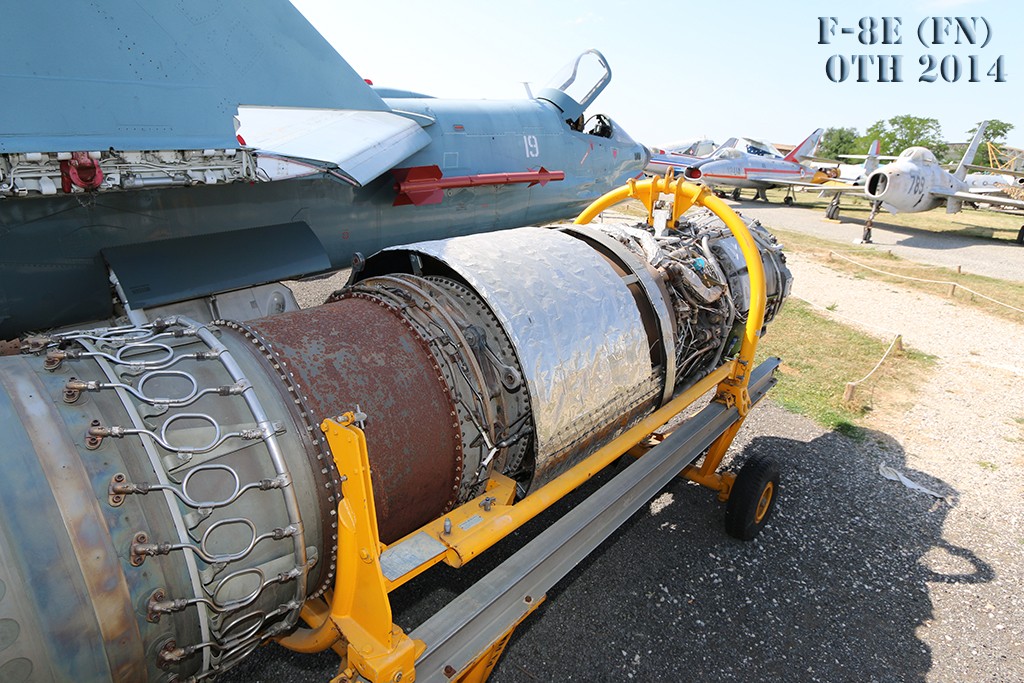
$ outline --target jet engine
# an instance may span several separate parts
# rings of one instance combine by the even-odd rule
[[[259,645],[296,627],[303,604],[345,578],[352,558],[338,556],[339,507],[344,481],[320,422],[351,410],[365,434],[380,541],[388,545],[483,493],[496,473],[514,481],[514,499],[523,500],[722,365],[738,349],[751,299],[747,267],[737,241],[715,216],[700,214],[655,237],[649,229],[617,224],[520,229],[395,247],[377,254],[323,306],[246,322],[196,323],[186,318],[167,318],[147,324],[62,333],[26,340],[27,355],[0,358],[0,426],[5,474],[0,493],[0,680],[204,681],[229,668]],[[778,311],[792,282],[781,248],[766,230],[749,226],[766,268],[767,321]]]

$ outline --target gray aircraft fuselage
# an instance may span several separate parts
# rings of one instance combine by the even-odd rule
[[[128,312],[158,311],[228,292],[348,266],[355,252],[373,253],[386,245],[552,221],[574,215],[589,202],[642,171],[648,152],[607,119],[583,117],[612,77],[610,67],[597,50],[584,51],[539,97],[502,101],[448,100],[371,87],[287,0],[184,0],[172,3],[120,0],[102,3],[66,3],[57,18],[44,5],[18,4],[0,21],[0,39],[9,56],[0,67],[0,83],[7,105],[0,108],[0,341],[34,330],[108,320],[114,312],[113,293],[124,299]],[[87,61],[82,63],[81,36],[90,36]]]
[[[440,204],[395,206],[395,180],[389,172],[360,188],[323,174],[271,182],[239,182],[217,185],[0,198],[0,339],[11,338],[27,331],[109,318],[113,311],[104,249],[155,242],[144,257],[158,263],[169,239],[177,250],[189,249],[189,240],[220,233],[237,233],[237,239],[217,257],[223,260],[225,280],[238,288],[282,277],[279,267],[270,275],[247,271],[246,262],[257,263],[268,254],[285,253],[283,241],[291,240],[296,223],[305,224],[315,237],[310,251],[317,251],[317,241],[332,268],[348,267],[355,252],[370,254],[388,245],[547,222],[575,215],[595,198],[640,173],[647,159],[646,150],[613,124],[610,138],[572,130],[557,107],[546,100],[459,101],[424,98],[387,99],[394,110],[427,115],[435,121],[423,129],[432,137],[430,144],[401,163],[400,168],[438,165],[445,177],[542,169],[565,172],[565,179],[531,186],[526,183],[447,189]],[[292,278],[310,274],[309,259],[318,255],[299,253]],[[185,268],[179,273],[183,284],[202,274]],[[207,243],[197,239],[195,249],[203,249]]]
[[[791,181],[811,182],[816,173],[799,163],[787,161],[781,158],[752,155],[740,152],[738,158],[727,158],[715,159],[695,166],[700,169],[702,182],[712,188],[723,187],[751,189],[770,189]]]

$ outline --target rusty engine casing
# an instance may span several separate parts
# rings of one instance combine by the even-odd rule
[[[735,350],[747,308],[745,267],[728,229],[701,215],[661,238],[631,226],[530,228],[395,247],[370,258],[351,284],[320,307],[241,323],[224,321],[202,326],[185,318],[168,318],[151,324],[56,334],[25,342],[34,355],[0,358],[0,422],[5,475],[0,485],[0,680],[202,680],[230,667],[260,644],[293,628],[304,600],[322,594],[336,578],[338,476],[319,423],[348,410],[363,412],[381,540],[389,544],[481,492],[493,471],[515,479],[519,499],[559,475],[718,366]],[[787,296],[791,279],[775,239],[755,226],[753,232],[766,264],[769,318]]]

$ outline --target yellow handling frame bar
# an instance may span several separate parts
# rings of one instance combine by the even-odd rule
[[[729,377],[720,384],[716,399],[738,408],[741,418],[734,426],[712,445],[699,468],[691,466],[684,470],[683,475],[696,482],[718,491],[720,500],[728,500],[735,477],[732,473],[717,473],[717,469],[750,408],[750,399],[747,390],[748,378],[763,325],[766,306],[766,289],[763,263],[758,248],[746,225],[733,210],[706,187],[687,182],[673,177],[673,172],[670,168],[664,177],[658,176],[641,181],[630,179],[626,185],[608,193],[593,203],[576,218],[575,224],[589,223],[601,212],[625,200],[635,199],[643,203],[648,213],[648,224],[653,224],[654,203],[664,194],[673,195],[673,224],[694,206],[705,206],[722,219],[739,244],[747,265],[750,282],[750,308],[739,353],[732,363]]]
[[[736,475],[716,471],[750,407],[748,379],[766,311],[766,291],[763,264],[757,247],[744,222],[723,202],[705,188],[673,178],[670,170],[667,175],[629,184],[598,199],[574,221],[585,225],[607,208],[628,199],[639,199],[647,208],[649,222],[653,220],[653,205],[664,193],[674,196],[673,221],[695,205],[706,206],[722,219],[737,240],[745,258],[750,280],[751,302],[739,354],[555,480],[514,504],[515,482],[499,474],[491,475],[485,493],[387,547],[379,541],[366,441],[351,412],[321,424],[342,479],[342,495],[338,510],[337,569],[334,590],[303,605],[302,618],[311,626],[278,639],[281,645],[300,652],[317,652],[332,647],[343,659],[342,668],[334,682],[368,680],[378,683],[415,680],[414,664],[425,644],[411,639],[393,623],[388,593],[442,561],[458,568],[539,514],[626,453],[641,454],[649,445],[649,436],[717,384],[716,400],[737,410],[740,418],[711,445],[700,467],[688,466],[681,475],[718,491],[721,500],[727,500]],[[422,555],[413,566],[390,578],[384,567],[388,553],[426,539],[436,550]],[[467,682],[485,680],[508,638],[502,637],[480,658],[490,665],[452,673],[450,680]]]

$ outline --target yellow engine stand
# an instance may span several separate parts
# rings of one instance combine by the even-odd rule
[[[746,260],[750,279],[751,304],[738,357],[718,368],[582,462],[514,505],[514,482],[499,474],[492,475],[483,494],[388,546],[380,543],[365,436],[351,411],[321,424],[342,482],[342,495],[338,507],[337,565],[333,590],[304,604],[300,617],[310,626],[277,639],[281,645],[299,652],[317,652],[331,648],[343,659],[334,683],[366,680],[376,683],[409,683],[416,679],[415,664],[427,645],[411,638],[393,623],[389,593],[440,561],[459,568],[598,473],[625,453],[638,455],[651,447],[652,433],[717,385],[716,401],[737,411],[739,418],[712,442],[699,467],[687,466],[681,475],[718,491],[720,499],[727,500],[736,475],[716,471],[752,403],[747,387],[765,312],[765,279],[760,254],[745,224],[728,206],[704,188],[672,178],[671,171],[665,176],[629,184],[600,198],[576,219],[577,224],[587,223],[606,208],[631,197],[643,201],[651,217],[654,203],[663,193],[674,195],[674,221],[694,205],[704,205],[721,217],[738,242]],[[540,594],[522,616],[461,669],[442,672],[448,681],[482,682],[490,675],[516,626],[545,599]],[[381,562],[387,551],[423,534],[438,550],[401,574],[388,578]],[[459,520],[480,517],[470,530],[458,530]]]
[[[399,627],[393,624],[387,585],[380,566],[381,551],[365,435],[355,424],[355,416],[350,411],[337,420],[327,419],[321,424],[342,480],[342,495],[338,507],[337,564],[334,589],[326,600],[308,601],[302,611],[302,618],[315,627],[310,631],[299,631],[280,639],[281,645],[300,652],[316,652],[332,646],[343,658],[343,669],[335,681],[355,680],[355,673],[371,681],[414,681],[414,661],[425,647],[423,643],[411,640]]]

